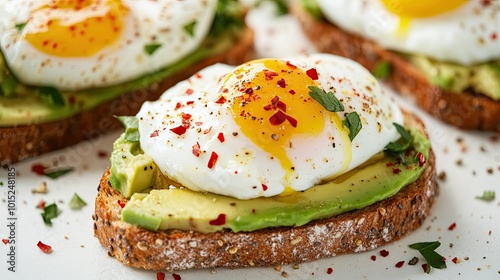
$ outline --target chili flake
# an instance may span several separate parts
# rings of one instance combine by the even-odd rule
[[[285,88],[287,86],[285,81],[283,78],[277,81],[277,85],[282,88]]]
[[[217,104],[223,104],[227,101],[225,97],[223,96],[222,96],[217,100],[214,102]]]
[[[264,72],[265,80],[269,80],[268,81],[273,79],[273,77],[278,76],[278,73],[264,69],[263,72]]]
[[[381,256],[383,257],[387,257],[389,255],[389,251],[385,250],[381,250],[380,253]]]
[[[42,211],[45,207],[45,202],[44,200],[40,200],[38,204],[37,203],[37,208],[42,209]]]
[[[123,208],[125,207],[126,203],[127,202],[121,202],[123,201],[119,200],[117,202],[120,207]]]
[[[307,70],[306,73],[312,80],[318,80],[318,74],[315,68],[311,68]]]
[[[421,152],[418,152],[416,155],[417,158],[419,163],[419,167],[421,167],[425,164],[426,160],[424,156]]]
[[[224,225],[226,222],[226,215],[221,213],[222,214],[219,214],[217,218],[213,220],[210,220],[209,223],[210,225],[219,226]]]
[[[401,171],[401,169],[397,168],[393,168],[393,173],[395,174],[399,174]]]
[[[210,169],[212,169],[215,165],[216,162],[218,158],[218,154],[216,152],[212,152],[209,160],[208,163],[207,167]]]
[[[294,65],[288,61],[286,61],[286,65],[290,68],[292,69],[296,69],[298,67]]]
[[[423,269],[425,273],[427,273],[427,269],[428,265],[427,263],[423,263],[422,266]]]
[[[192,146],[192,151],[193,155],[195,155],[197,157],[201,156],[200,155],[200,145],[197,141],[196,144]]]
[[[327,274],[332,274],[333,272],[333,268],[329,267],[328,269],[327,267]]]
[[[270,117],[269,120],[272,126],[273,125],[279,125],[283,123],[287,118],[286,114],[281,111],[278,111]]]
[[[217,137],[220,142],[223,143],[225,140],[224,134],[221,132],[220,132]]]
[[[40,164],[33,164],[31,167],[31,171],[37,174],[38,175],[44,175],[45,173],[45,171],[46,167]]]
[[[289,93],[293,95],[294,95],[297,93],[293,90],[289,90]]]
[[[40,241],[38,241],[37,245],[39,249],[43,252],[47,254],[51,252],[52,250],[51,246],[45,244]]]
[[[262,185],[263,191],[267,191],[268,188],[267,185],[263,184]]]
[[[194,90],[190,88],[186,90],[185,94],[190,95],[194,92]]]
[[[456,264],[459,263],[459,259],[456,257],[455,256],[452,260],[452,262]]]
[[[405,261],[400,261],[396,263],[395,266],[395,267],[400,268],[404,265]]]
[[[455,229],[456,225],[456,223],[452,223],[448,228],[449,231],[453,231],[451,230]]]
[[[156,130],[154,131],[150,134],[150,138],[153,138],[159,136],[159,132],[160,131]]]
[[[377,256],[373,255],[370,257],[372,261],[376,261],[376,257]]]
[[[6,246],[8,243],[8,239],[2,239],[2,241]]]
[[[171,129],[169,130],[180,136],[181,135],[183,135],[187,130],[187,128],[185,126],[181,125],[179,126]]]
[[[179,102],[177,102],[175,107],[174,110],[176,110],[182,107],[182,104]]]
[[[164,274],[166,273],[161,272],[157,272],[157,280],[164,280],[166,275]]]
[[[288,115],[286,115],[286,118],[288,121],[294,128],[298,126],[297,125],[298,121],[294,118]]]
[[[173,276],[174,280],[181,280],[181,276],[175,273],[172,273],[172,278]]]

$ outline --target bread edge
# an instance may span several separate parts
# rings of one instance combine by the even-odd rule
[[[474,95],[466,93],[457,93],[445,91],[438,87],[431,84],[423,74],[399,55],[384,48],[372,41],[343,30],[335,25],[323,20],[317,20],[302,8],[300,4],[291,5],[290,11],[298,20],[305,34],[311,41],[318,51],[330,53],[346,57],[356,61],[361,64],[371,72],[380,61],[389,61],[392,68],[391,75],[383,80],[390,85],[403,96],[408,97],[417,105],[434,117],[454,126],[466,130],[479,130],[500,132],[500,102],[480,95]]]
[[[231,48],[227,51],[195,63],[187,69],[180,71],[161,81],[146,88],[122,94],[118,98],[105,102],[90,110],[84,111],[71,117],[62,120],[37,124],[12,127],[0,127],[0,165],[11,164],[70,146],[86,140],[94,139],[123,126],[116,120],[115,115],[135,115],[145,101],[157,100],[163,92],[177,83],[188,78],[200,70],[208,66],[219,62],[233,65],[237,65],[245,62],[254,57],[253,32],[250,28],[246,27]]]
[[[124,203],[128,200],[108,184],[109,169],[101,178],[95,203],[94,224],[94,234],[110,256],[129,266],[153,270],[178,270],[223,267],[236,268],[240,267],[271,266],[306,262],[334,256],[371,250],[404,237],[421,226],[427,217],[439,191],[435,167],[435,157],[431,148],[427,162],[427,166],[419,178],[391,197],[359,210],[352,211],[330,218],[313,221],[305,225],[297,227],[280,227],[264,229],[251,232],[238,232],[224,231],[212,233],[202,233],[191,231],[172,230],[153,232],[120,221],[121,208],[117,202]],[[427,135],[422,120],[416,119],[421,130]],[[407,113],[406,117],[417,118]]]

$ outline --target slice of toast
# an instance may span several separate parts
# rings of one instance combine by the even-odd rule
[[[129,266],[158,270],[180,270],[196,268],[270,266],[304,262],[339,255],[370,250],[399,239],[420,227],[427,216],[438,192],[434,153],[430,150],[426,168],[418,179],[405,187],[394,196],[359,210],[347,212],[331,218],[314,221],[300,227],[279,227],[247,232],[220,231],[213,233],[202,233],[191,231],[171,230],[152,232],[121,221],[121,204],[126,203],[127,199],[109,185],[109,169],[105,172],[101,179],[95,204],[94,225],[94,234],[110,256]],[[406,113],[406,118],[412,118],[418,126],[427,136],[423,123],[415,117]]]
[[[122,94],[119,98],[105,102],[92,109],[62,120],[37,124],[12,127],[0,127],[0,165],[11,164],[19,161],[73,145],[82,141],[94,138],[100,135],[122,127],[114,116],[119,115],[135,115],[145,101],[158,99],[165,90],[179,82],[188,78],[198,71],[210,65],[218,62],[237,65],[249,60],[253,53],[253,31],[247,27],[229,50],[212,57],[200,61],[186,69],[173,74],[160,82],[143,89]]]
[[[299,5],[292,5],[291,12],[299,20],[304,32],[310,39],[318,51],[341,55],[357,61],[371,72],[380,61],[386,61],[390,63],[392,70],[386,81],[399,93],[412,99],[415,103],[434,117],[459,128],[470,130],[483,130],[500,132],[500,102],[479,94],[448,92],[430,83],[428,79],[417,69],[399,55],[383,48],[374,42],[343,30],[327,21],[323,20],[317,20]]]

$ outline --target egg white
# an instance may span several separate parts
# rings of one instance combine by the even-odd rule
[[[438,60],[458,63],[464,65],[471,65],[500,58],[500,37],[500,20],[500,1],[492,1],[486,6],[479,1],[469,1],[461,7],[443,14],[425,18],[416,18],[412,19],[408,30],[404,31],[404,36],[397,33],[400,20],[398,16],[389,12],[379,0],[367,1],[337,0],[316,0],[327,20],[346,30],[371,39],[385,48],[412,54],[420,54]]]
[[[24,39],[25,34],[34,28],[37,22],[47,21],[39,12],[40,17],[28,20],[33,10],[47,4],[50,0],[0,0],[0,48],[11,71],[23,84],[42,86],[52,86],[62,90],[79,90],[88,88],[115,85],[155,71],[177,62],[197,48],[209,32],[216,10],[217,0],[187,0],[183,1],[169,0],[146,1],[122,0],[123,4],[130,9],[125,21],[125,26],[121,37],[113,44],[104,48],[96,54],[88,57],[60,57],[44,53],[36,49]],[[151,56],[144,51],[144,45],[154,43],[162,44]],[[192,37],[184,30],[184,26],[196,20]],[[20,33],[16,27],[16,24],[29,22]],[[73,19],[77,13],[73,11],[69,16]]]
[[[277,195],[283,192],[287,182],[293,190],[299,191],[307,189],[327,178],[341,174],[358,166],[374,155],[382,151],[386,144],[400,138],[392,122],[403,123],[403,117],[399,108],[382,89],[374,77],[365,69],[355,62],[336,56],[323,54],[284,59],[303,69],[316,68],[319,75],[319,81],[323,89],[335,88],[337,98],[344,101],[345,111],[337,113],[343,120],[345,113],[356,111],[360,116],[363,127],[351,144],[345,133],[330,121],[329,113],[325,111],[325,128],[318,137],[307,136],[291,138],[292,146],[287,148],[287,154],[295,167],[294,174],[288,183],[281,162],[261,149],[241,132],[232,115],[230,105],[214,103],[219,97],[219,89],[225,79],[221,77],[234,70],[233,66],[218,64],[206,68],[188,80],[181,82],[164,93],[158,101],[145,103],[137,115],[139,119],[140,144],[145,153],[151,156],[161,171],[167,176],[193,190],[222,194],[242,199]],[[182,113],[192,115],[191,126],[182,136],[176,134],[169,130],[180,125]],[[219,157],[213,169],[207,166],[212,151],[217,153]],[[193,146],[196,142],[200,145],[201,155],[197,157],[193,155]],[[220,132],[224,133],[225,141],[221,143],[218,137]],[[262,184],[267,185],[267,190],[263,190]]]

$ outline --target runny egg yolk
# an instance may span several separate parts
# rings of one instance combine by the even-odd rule
[[[33,29],[29,29],[25,35],[25,39],[35,48],[44,53],[60,57],[86,57],[91,56],[108,46],[114,43],[120,36],[124,28],[125,17],[128,15],[128,8],[124,6],[120,0],[51,0],[50,3],[33,12],[30,18],[35,19],[37,13],[42,13],[46,19],[42,23],[35,25]]]
[[[431,0],[381,0],[388,11],[400,17],[400,22],[398,30],[398,34],[403,35],[407,30],[413,18],[423,18],[437,15],[454,10],[469,1],[467,0],[447,0],[438,2]]]
[[[285,150],[293,145],[293,138],[320,134],[324,128],[323,108],[320,104],[310,97],[308,86],[318,86],[316,70],[312,69],[305,71],[285,61],[273,59],[261,59],[250,62],[239,67],[226,77],[226,81],[236,79],[236,83],[231,82],[232,89],[228,89],[226,83],[221,90],[235,90],[242,93],[232,100],[231,110],[236,122],[244,134],[259,147],[270,154],[273,158],[278,159],[285,170],[287,181],[293,174],[294,167]],[[286,192],[291,191],[287,187]]]

